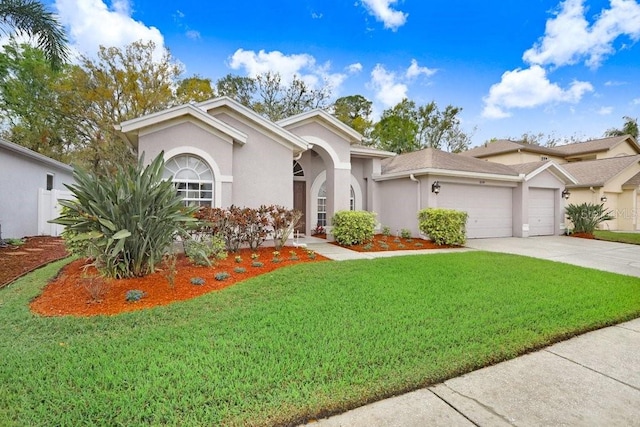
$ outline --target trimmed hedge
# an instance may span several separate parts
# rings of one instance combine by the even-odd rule
[[[419,228],[421,232],[429,236],[432,241],[439,245],[463,245],[466,241],[466,224],[468,216],[466,212],[449,209],[433,208],[427,208],[418,212]]]
[[[373,238],[376,224],[375,218],[376,214],[368,211],[351,211],[346,210],[336,212],[332,220],[333,228],[332,233],[336,241],[341,245],[349,246],[366,242]]]

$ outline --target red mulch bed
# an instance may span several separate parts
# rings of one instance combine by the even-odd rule
[[[22,276],[44,265],[68,256],[63,239],[57,237],[43,236],[25,237],[25,244],[18,246],[11,246],[0,248],[0,288],[4,287]]]
[[[345,248],[356,251],[361,252],[392,251],[405,250],[440,249],[449,248],[455,248],[458,246],[438,245],[429,240],[418,238],[412,238],[408,239],[391,236],[385,236],[381,234],[374,235],[373,241],[363,244],[348,246],[344,246]],[[341,246],[337,242],[331,242],[336,245]]]
[[[227,259],[217,261],[214,267],[195,266],[182,255],[178,255],[174,282],[172,286],[167,276],[170,270],[165,266],[161,266],[161,270],[144,277],[100,282],[96,280],[90,282],[85,275],[96,271],[84,270],[85,260],[76,260],[65,266],[56,277],[46,286],[41,295],[31,302],[31,311],[46,316],[74,315],[78,316],[111,315],[169,304],[173,302],[190,299],[207,293],[225,288],[243,280],[294,264],[327,260],[324,256],[316,254],[314,259],[309,258],[305,250],[301,248],[284,247],[280,252],[280,262],[273,263],[273,248],[264,247],[258,250],[258,261],[264,263],[263,267],[252,267],[251,253],[247,248],[237,253],[230,253]],[[146,295],[138,302],[126,302],[126,295],[128,290],[142,290]],[[91,284],[104,287],[105,291],[97,301],[92,298],[88,289]],[[230,277],[222,281],[215,280],[215,275],[220,272],[229,272]],[[191,284],[191,278],[202,278],[206,282],[202,285]],[[236,267],[242,267],[247,271],[243,273],[233,272]],[[238,255],[243,259],[239,263],[234,260]],[[298,259],[293,261],[291,251],[295,253]]]
[[[569,237],[574,237],[588,239],[595,239],[595,237],[593,234],[589,233],[574,233],[569,235],[571,236]]]

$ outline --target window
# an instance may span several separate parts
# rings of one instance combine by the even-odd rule
[[[213,206],[213,189],[214,179],[212,170],[204,161],[197,157],[192,155],[181,155],[173,158],[166,162],[164,174],[163,178],[172,180],[178,193],[183,199],[185,205],[190,206]]]
[[[48,173],[46,177],[46,190],[50,191],[51,190],[53,189],[54,183],[54,174]]]
[[[302,167],[299,163],[298,161],[294,160],[293,163],[293,176],[296,177],[304,177],[304,172]]]
[[[317,225],[325,227],[327,224],[326,197],[326,180],[321,186],[318,193],[317,202],[318,207],[317,214]],[[350,186],[350,210],[355,210],[355,192],[353,186]]]

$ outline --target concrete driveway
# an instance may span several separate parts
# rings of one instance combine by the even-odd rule
[[[540,236],[542,237],[519,238],[506,238],[472,239],[468,240],[466,246],[473,249],[516,254],[556,261],[632,276],[640,277],[640,245],[635,245],[560,236]]]

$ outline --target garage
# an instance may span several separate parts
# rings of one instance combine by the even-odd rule
[[[441,182],[441,192],[437,195],[438,207],[453,209],[467,212],[468,216],[467,225],[467,238],[511,237],[513,233],[512,204],[512,188],[506,187],[470,185]]]
[[[555,190],[543,188],[529,188],[529,206],[528,210],[529,216],[529,236],[555,235]]]

